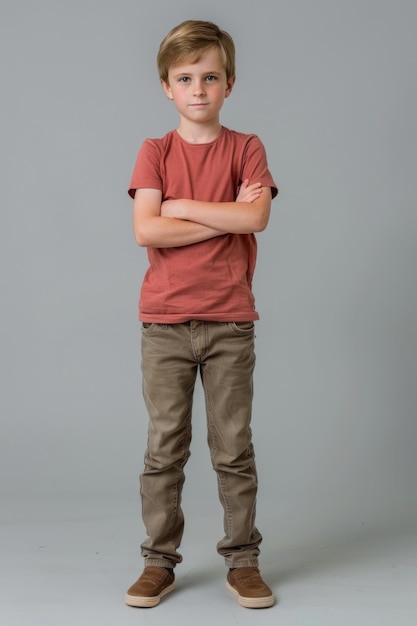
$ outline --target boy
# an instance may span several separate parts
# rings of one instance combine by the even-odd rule
[[[220,125],[219,114],[225,98],[230,95],[235,81],[234,44],[230,36],[212,23],[192,20],[184,22],[170,31],[161,44],[158,55],[158,68],[163,90],[179,111],[179,127],[160,139],[147,139],[140,149],[129,188],[133,202],[133,228],[137,244],[147,247],[149,266],[142,285],[139,306],[139,318],[142,323],[142,369],[144,398],[149,415],[149,436],[141,482],[142,514],[148,536],[142,545],[145,568],[139,579],[126,593],[125,602],[131,606],[152,607],[174,589],[174,567],[183,560],[178,551],[182,536],[184,523],[181,501],[185,465],[190,454],[192,397],[198,370],[204,389],[211,460],[217,474],[219,497],[224,509],[224,537],[216,547],[229,569],[226,584],[242,606],[254,608],[272,606],[274,599],[271,589],[262,580],[258,567],[259,546],[262,538],[255,525],[257,479],[250,428],[254,355],[254,320],[258,319],[251,287],[256,258],[255,232],[262,231],[268,223],[271,200],[278,192],[268,168],[264,149],[258,137],[232,131]]]

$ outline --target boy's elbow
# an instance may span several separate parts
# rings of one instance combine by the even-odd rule
[[[145,240],[139,237],[135,237],[135,240],[138,246],[141,247],[148,247],[148,245]]]
[[[254,202],[256,209],[252,216],[253,222],[253,232],[261,232],[265,230],[268,224],[270,215],[271,205],[271,199],[270,190],[267,196],[266,190],[259,202]]]
[[[268,224],[269,219],[268,218],[264,218],[264,219],[259,220],[256,226],[256,228],[255,232],[261,232],[265,230]]]
[[[143,247],[147,247],[151,244],[149,244],[149,239],[146,235],[146,233],[143,229],[139,228],[134,228],[134,238],[138,246]]]
[[[146,219],[137,219],[133,218],[133,230],[134,238],[138,246],[143,247],[151,247],[156,242],[153,242],[152,238],[155,232],[155,229],[153,225],[152,220]]]
[[[265,212],[261,211],[259,211],[254,224],[254,228],[253,232],[261,232],[265,230],[268,224],[269,220],[269,211]]]

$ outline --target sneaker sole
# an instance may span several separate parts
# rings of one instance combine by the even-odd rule
[[[173,591],[175,587],[175,583],[173,583],[165,588],[158,596],[148,597],[135,596],[127,594],[125,596],[125,603],[130,606],[142,608],[150,608],[155,606],[159,604],[161,599],[168,594]]]
[[[226,585],[227,590],[231,593],[237,598],[239,603],[242,607],[249,608],[267,608],[273,606],[275,599],[273,595],[269,596],[261,597],[247,597],[241,596],[235,588],[231,586],[227,580]]]

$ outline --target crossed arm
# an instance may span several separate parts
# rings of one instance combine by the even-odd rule
[[[205,202],[185,199],[162,201],[162,195],[160,191],[153,189],[140,189],[136,190],[133,208],[133,228],[136,241],[140,246],[153,247],[174,247],[187,245],[207,240],[226,233],[252,233],[262,231],[267,225],[269,218],[271,202],[271,192],[269,187],[262,187],[260,183],[249,185],[247,180],[242,183],[236,202]]]

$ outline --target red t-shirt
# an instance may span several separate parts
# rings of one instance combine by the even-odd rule
[[[194,319],[210,321],[251,321],[259,318],[252,291],[252,281],[256,260],[256,240],[254,234],[227,234],[186,246],[164,248],[148,248],[149,266],[142,285],[139,303],[139,319],[145,322],[168,323],[179,323]],[[129,187],[129,194],[134,197],[136,188],[155,188],[162,192],[162,199],[192,199],[209,202],[235,202],[238,189],[243,180],[248,179],[249,183],[260,182],[263,186],[272,188],[272,197],[277,196],[278,190],[268,168],[265,150],[258,136],[239,133],[223,127],[221,133],[215,141],[205,144],[192,144],[184,141],[176,131],[172,131],[160,139],[146,139],[139,152]]]

